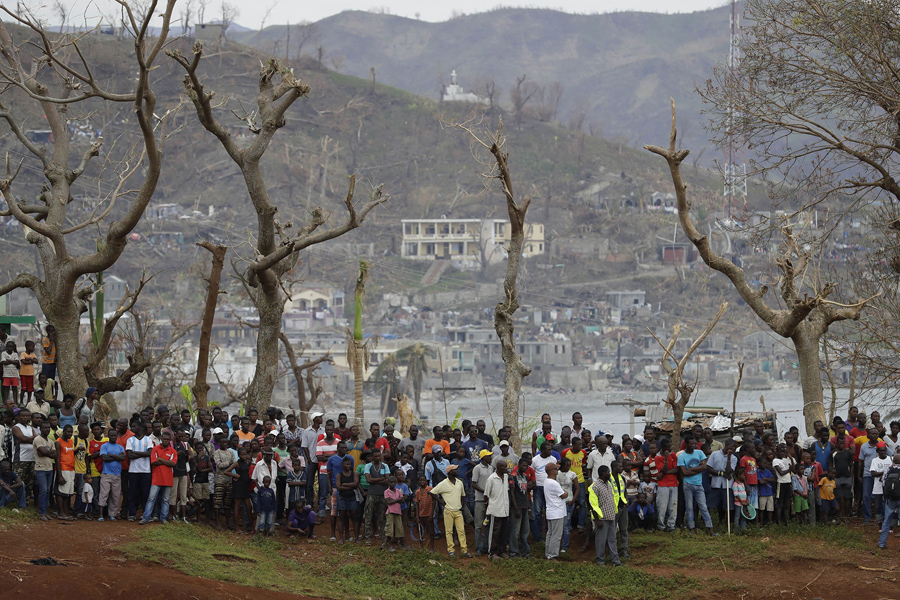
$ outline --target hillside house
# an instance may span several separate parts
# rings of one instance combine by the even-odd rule
[[[510,227],[507,221],[500,219],[455,219],[437,218],[433,219],[405,219],[401,221],[403,229],[401,255],[405,259],[426,261],[449,260],[454,267],[462,269],[475,269],[485,263],[492,264],[502,261],[506,256],[505,250],[510,242]],[[530,222],[526,227],[526,235],[522,254],[526,258],[543,254],[545,250],[544,225]]]
[[[633,291],[617,291],[607,292],[606,297],[609,306],[615,308],[624,309],[638,307],[642,306],[646,304],[646,292],[642,290],[637,290]]]

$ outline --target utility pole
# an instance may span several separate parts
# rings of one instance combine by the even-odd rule
[[[733,208],[745,209],[747,194],[747,177],[744,146],[743,142],[735,132],[734,124],[740,110],[731,100],[729,104],[726,128],[726,162],[724,176],[724,210],[727,219],[731,220]],[[740,25],[739,0],[732,0],[731,4],[730,25],[730,45],[728,57],[728,82],[731,87],[740,79],[740,49],[739,45]]]

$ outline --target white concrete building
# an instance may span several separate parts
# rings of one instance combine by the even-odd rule
[[[401,221],[403,229],[401,256],[406,259],[431,261],[438,260],[449,260],[454,267],[462,269],[478,268],[483,264],[493,264],[506,259],[506,249],[510,240],[510,227],[508,221],[500,219],[437,219],[405,219]],[[544,254],[544,226],[538,223],[527,223],[523,254],[525,258]]]

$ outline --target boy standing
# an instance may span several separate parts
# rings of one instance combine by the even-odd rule
[[[12,390],[12,397],[17,406],[19,403],[19,373],[20,363],[15,342],[8,340],[6,344],[5,349],[0,356],[0,365],[2,365],[2,400],[4,405]]]
[[[20,381],[20,386],[22,397],[22,403],[26,404],[31,401],[32,395],[34,391],[34,382],[35,366],[40,362],[34,352],[35,344],[32,340],[25,341],[25,351],[20,354],[20,367],[19,371]]]
[[[428,484],[427,480],[424,474],[419,476],[418,487],[414,495],[414,502],[416,509],[416,520],[419,525],[422,535],[420,541],[420,548],[424,550],[427,545],[427,541],[431,540],[431,545],[430,552],[434,552],[433,502],[431,494],[432,489]]]
[[[770,468],[768,461],[765,457],[761,457],[757,471],[758,489],[759,513],[758,522],[760,526],[769,524],[773,521],[774,515],[774,493],[773,486],[776,482],[776,479]]]
[[[257,498],[258,507],[257,536],[265,532],[265,537],[269,537],[272,533],[274,521],[274,516],[277,509],[277,497],[276,492],[271,486],[272,477],[267,475],[263,478],[262,485],[258,491]]]
[[[382,547],[390,552],[394,552],[394,548],[391,542],[392,538],[397,540],[399,545],[403,545],[402,541],[405,536],[402,519],[401,506],[403,498],[403,493],[397,486],[397,480],[395,476],[388,477],[388,488],[384,492],[384,497],[387,505],[385,517],[384,539]]]
[[[568,493],[563,490],[557,479],[559,468],[554,462],[545,466],[547,478],[544,483],[544,490],[548,531],[546,540],[545,555],[548,560],[554,560],[559,556],[563,530],[563,522],[566,518],[566,504],[565,499],[569,497]]]
[[[823,524],[828,523],[829,513],[832,517],[834,524],[838,523],[834,517],[838,509],[838,503],[835,497],[836,477],[834,467],[828,469],[826,476],[819,480],[819,494],[821,502],[821,521]]]

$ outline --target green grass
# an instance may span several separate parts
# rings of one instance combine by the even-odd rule
[[[598,568],[590,562],[562,560],[552,565],[538,559],[504,561],[499,564],[448,558],[423,552],[399,552],[389,555],[376,548],[355,545],[342,547],[330,545],[320,549],[302,542],[292,546],[287,540],[258,542],[204,528],[170,525],[136,530],[135,539],[119,548],[130,559],[160,563],[185,573],[247,586],[303,593],[326,598],[377,598],[385,600],[444,600],[460,598],[505,598],[511,595],[539,598],[583,596],[583,590],[602,590],[604,600],[654,600],[661,598],[687,598],[698,582],[686,576],[656,577],[631,568]]]
[[[15,505],[13,504],[0,509],[0,532],[5,531],[26,525],[38,522],[38,511],[34,508],[19,509],[17,513],[13,510]]]
[[[803,527],[796,524],[785,527],[771,526],[761,531],[755,527],[728,537],[723,531],[718,537],[710,538],[700,534],[692,535],[682,531],[671,534],[639,534],[630,536],[630,544],[636,565],[659,565],[688,564],[694,561],[707,564],[723,563],[729,569],[750,569],[764,562],[797,559],[812,559],[821,556],[821,549],[814,542],[819,542],[831,546],[859,550],[870,548],[870,544],[864,539],[864,533],[857,528],[839,527]]]

